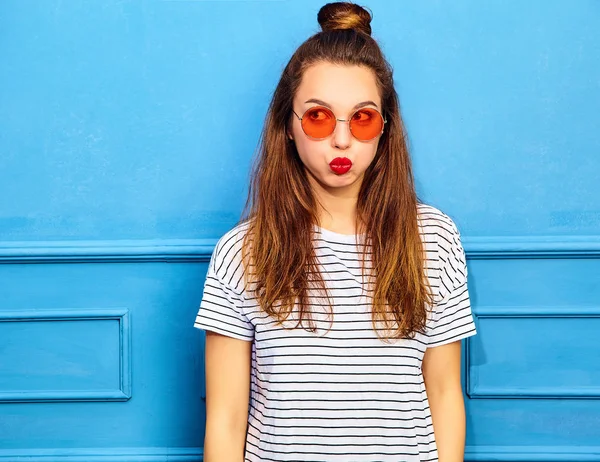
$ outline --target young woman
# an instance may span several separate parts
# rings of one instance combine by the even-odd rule
[[[463,461],[465,416],[460,376],[461,339],[475,334],[467,286],[467,270],[460,235],[453,221],[438,209],[418,202],[391,68],[370,33],[371,14],[356,4],[331,2],[319,10],[318,19],[322,29],[299,47],[284,70],[270,104],[244,218],[218,241],[209,265],[204,294],[194,326],[206,330],[206,410],[205,462],[263,461]]]

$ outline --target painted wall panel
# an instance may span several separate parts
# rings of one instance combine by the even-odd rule
[[[556,310],[528,312],[527,306],[512,310],[513,314],[487,308],[478,312],[478,326],[481,342],[472,342],[469,351],[469,364],[474,364],[469,370],[469,382],[467,393],[470,398],[497,397],[519,398],[524,397],[577,398],[600,398],[600,343],[597,336],[600,331],[600,310],[586,315],[575,306],[561,312]]]
[[[477,306],[528,307],[545,307],[576,306],[580,309],[598,308],[600,297],[600,258],[544,258],[547,252],[543,251],[538,256],[518,258],[482,259],[472,260],[469,264],[472,274],[470,290]]]
[[[6,401],[125,400],[130,397],[130,336],[128,314],[127,310],[65,310],[52,312],[31,310],[15,312],[0,312],[0,351],[4,359],[0,365],[0,402]]]
[[[32,450],[42,454],[48,449],[114,448],[117,455],[121,448],[138,448],[140,454],[150,448],[175,448],[200,448],[204,431],[202,339],[194,329],[190,329],[201,293],[207,262],[188,261],[167,263],[137,263],[131,255],[127,263],[0,264],[0,291],[4,299],[3,304],[26,316],[34,305],[39,316],[56,317],[56,311],[76,311],[79,317],[127,309],[131,342],[130,346],[131,398],[125,401],[99,400],[88,402],[0,402],[0,449],[11,455],[11,450]],[[95,353],[102,345],[90,342],[86,347]],[[109,342],[112,348],[114,330],[109,329]],[[94,329],[88,324],[87,334],[94,333]],[[113,361],[109,353],[104,359]],[[71,357],[78,357],[76,352],[71,352]],[[100,338],[97,333],[90,340]],[[19,339],[22,345],[28,339]]]
[[[588,448],[587,452],[579,456],[584,458],[565,459],[558,454],[556,458],[551,456],[547,459],[531,453],[525,460],[598,460],[598,440],[600,424],[600,414],[596,405],[590,404],[590,400],[534,399],[530,400],[482,399],[469,401],[467,408],[469,435],[467,444],[476,455],[479,448],[496,447],[501,453],[502,448],[513,449],[520,446],[524,451],[528,447],[536,447],[539,454],[552,453],[555,448],[569,449],[574,454],[582,447]]]
[[[480,335],[468,341],[466,362],[467,386],[468,453],[476,460],[598,460],[600,438],[600,402],[598,395],[600,380],[596,373],[600,368],[598,333],[600,289],[600,261],[595,253],[593,241],[589,241],[589,252],[568,251],[560,258],[547,246],[512,242],[512,246],[521,250],[506,252],[503,259],[500,252],[490,251],[487,255],[474,251],[474,257],[469,259],[470,287]],[[506,242],[497,248],[507,248],[510,242]]]

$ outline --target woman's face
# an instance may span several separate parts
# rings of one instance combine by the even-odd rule
[[[357,195],[365,172],[375,157],[380,135],[369,141],[360,141],[351,134],[348,122],[337,122],[334,132],[323,140],[314,140],[306,136],[302,129],[301,121],[292,113],[292,126],[288,136],[294,139],[297,150],[306,170],[313,189],[323,189],[332,193],[346,191]],[[356,66],[343,66],[324,62],[316,64],[306,69],[293,101],[293,109],[300,118],[308,108],[319,106],[325,106],[331,109],[338,119],[349,120],[357,105],[376,109],[382,114],[381,101],[377,87],[374,73],[368,68]],[[352,165],[348,171],[336,167],[339,162],[347,162],[348,158]]]

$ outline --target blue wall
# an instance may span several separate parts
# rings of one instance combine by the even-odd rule
[[[249,168],[272,91],[287,60],[302,41],[317,30],[316,14],[323,1],[117,1],[3,0],[0,11],[0,460],[112,461],[201,460],[203,433],[202,334],[191,327],[201,295],[206,266],[216,239],[235,224],[245,200]],[[480,333],[465,348],[465,382],[468,412],[467,460],[600,460],[600,190],[600,129],[600,1],[373,1],[364,2],[374,13],[373,29],[393,67],[412,149],[419,193],[424,200],[452,215],[462,232],[469,263],[472,299]]]

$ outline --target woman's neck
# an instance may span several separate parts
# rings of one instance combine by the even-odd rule
[[[355,234],[359,231],[356,228],[356,220],[358,193],[358,189],[354,184],[346,188],[324,188],[320,185],[317,187],[313,187],[313,193],[317,201],[319,225],[323,228],[342,234]]]

